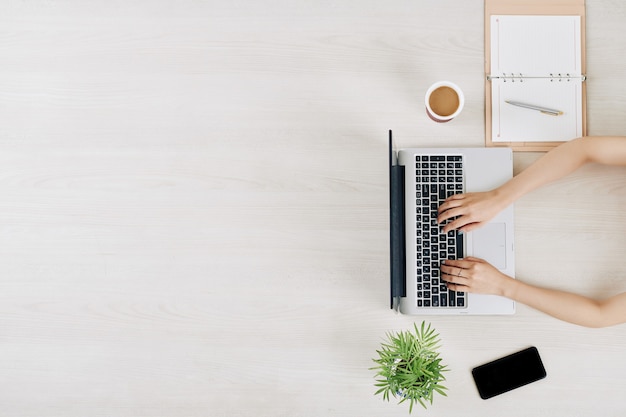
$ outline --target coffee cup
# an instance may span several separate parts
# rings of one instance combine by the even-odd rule
[[[436,122],[442,123],[447,122],[455,118],[462,111],[464,104],[464,96],[462,90],[454,83],[447,81],[439,81],[431,86],[427,91],[425,97],[425,101],[426,111],[429,117]]]

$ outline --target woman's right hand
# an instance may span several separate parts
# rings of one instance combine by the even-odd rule
[[[499,213],[507,205],[501,199],[497,189],[491,191],[460,194],[452,195],[442,203],[438,210],[439,213],[438,220],[439,225],[449,219],[455,218],[444,225],[442,230],[447,233],[452,230],[457,230],[465,232],[473,230],[480,227]]]

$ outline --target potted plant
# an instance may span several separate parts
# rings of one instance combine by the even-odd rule
[[[422,322],[420,328],[414,323],[414,332],[409,331],[389,332],[378,353],[379,357],[372,360],[378,365],[369,369],[377,370],[375,386],[380,388],[374,394],[383,394],[383,399],[389,401],[390,394],[400,399],[399,404],[409,400],[409,413],[411,413],[415,402],[419,402],[423,407],[427,407],[426,402],[432,404],[434,392],[445,396],[447,388],[440,384],[445,380],[443,373],[447,371],[447,365],[442,365],[438,351],[440,344],[439,336],[429,324]]]

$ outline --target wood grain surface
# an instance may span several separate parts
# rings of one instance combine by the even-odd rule
[[[484,145],[483,1],[263,1],[135,0],[131,1],[5,0],[0,6],[0,415],[9,417],[406,416],[409,409],[374,396],[373,357],[386,332],[408,328],[423,318],[394,315],[388,308],[388,234],[387,129],[393,129],[398,146],[480,146]],[[520,305],[513,317],[430,317],[443,340],[442,356],[448,365],[449,398],[437,398],[429,410],[414,409],[414,414],[428,416],[623,416],[626,411],[625,327],[594,330],[568,325]],[[624,276],[626,181],[624,168],[589,166],[520,200],[516,206],[517,277],[526,281],[602,297],[626,290]],[[587,0],[588,126],[591,135],[626,134],[625,4],[616,0]],[[549,378],[487,402],[479,398],[470,375],[470,368],[530,345],[539,347]],[[465,91],[464,113],[446,125],[432,123],[424,113],[423,94],[437,80],[452,80]],[[540,154],[516,154],[517,173]]]

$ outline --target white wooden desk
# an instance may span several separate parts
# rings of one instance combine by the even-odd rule
[[[21,417],[406,416],[409,408],[374,397],[372,359],[386,331],[410,328],[419,318],[394,315],[388,308],[387,130],[392,128],[399,146],[480,146],[484,143],[483,1],[372,1],[234,0],[32,1],[4,0],[0,6],[0,416]],[[429,318],[443,338],[442,356],[449,367],[449,398],[438,398],[430,410],[415,409],[414,416],[624,416],[626,411],[626,328],[586,329],[563,323],[520,305],[514,317]],[[626,180],[624,168],[588,167],[519,201],[516,207],[517,276],[528,281],[603,297],[626,289],[624,277]],[[587,0],[588,118],[590,135],[626,134],[626,32],[626,4],[617,0]],[[546,380],[486,402],[479,398],[470,375],[471,367],[530,345],[538,346],[549,374]],[[433,124],[423,112],[423,94],[430,83],[449,79],[463,87],[467,101],[461,117],[446,125]],[[539,155],[518,153],[514,166],[519,172]]]

